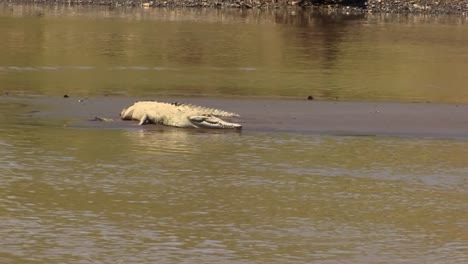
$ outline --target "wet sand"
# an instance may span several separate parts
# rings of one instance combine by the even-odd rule
[[[156,100],[168,102],[176,102],[189,103],[222,109],[240,114],[240,118],[230,119],[243,125],[243,132],[317,134],[368,136],[399,136],[449,138],[468,138],[468,105],[424,103],[363,102],[354,102],[303,100],[233,99],[205,98],[127,98],[115,96],[90,98],[34,97],[29,98],[4,96],[0,98],[0,103],[11,102],[20,102],[32,106],[33,111],[26,113],[18,113],[35,119],[52,120],[60,120],[64,126],[77,127],[127,129],[171,129],[160,126],[148,125],[143,127],[137,126],[137,122],[119,120],[120,111],[138,100]],[[112,118],[115,122],[88,121],[96,116],[101,117]]]

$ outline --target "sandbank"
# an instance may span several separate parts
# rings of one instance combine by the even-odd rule
[[[210,107],[218,108],[240,114],[240,118],[230,119],[243,125],[242,132],[274,133],[319,134],[361,136],[397,136],[420,137],[453,138],[468,138],[468,104],[412,103],[386,102],[353,102],[309,100],[248,99],[204,98],[132,98],[116,96],[107,96],[90,98],[68,97],[21,97],[1,96],[1,103],[18,102],[30,105],[30,111],[18,115],[26,115],[33,119],[58,120],[69,127],[109,128],[124,129],[151,129],[162,126],[150,125],[139,127],[134,121],[123,121],[119,119],[120,111],[139,100],[156,100],[168,102],[175,102],[190,103]],[[115,122],[88,121],[96,117],[112,118]]]

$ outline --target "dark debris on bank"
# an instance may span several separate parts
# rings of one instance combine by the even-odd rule
[[[173,8],[182,7],[205,8],[230,8],[261,9],[300,8],[316,9],[334,12],[355,13],[399,13],[408,14],[412,13],[417,14],[460,14],[464,15],[468,14],[468,0],[0,0],[0,3],[47,4],[88,5],[95,5],[119,7],[142,7],[146,8],[157,7]]]

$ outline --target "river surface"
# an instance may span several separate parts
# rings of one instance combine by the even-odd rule
[[[460,105],[468,102],[467,75],[468,69],[468,25],[465,17],[453,16],[320,15],[293,11],[281,12],[236,10],[162,9],[121,9],[0,5],[0,258],[1,263],[468,263],[468,141],[464,138],[410,136],[349,136],[278,129],[274,130],[213,131],[128,125],[88,125],[80,113],[68,114],[66,104],[34,104],[70,95],[70,101],[138,97],[210,98],[212,103],[229,98],[248,102],[262,98],[280,102],[305,98],[311,94],[318,100],[345,100],[361,102],[426,102]],[[118,113],[122,106],[109,103],[106,111]]]

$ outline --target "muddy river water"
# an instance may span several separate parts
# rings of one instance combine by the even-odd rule
[[[325,15],[296,12],[178,9],[121,9],[0,5],[0,259],[1,263],[467,263],[468,259],[468,92],[466,85],[468,66],[468,27],[466,17],[382,15]],[[156,126],[137,126],[134,122],[117,120],[121,108],[140,99],[190,102],[240,112],[243,131],[181,129]],[[95,116],[114,118],[114,122],[87,121]]]

